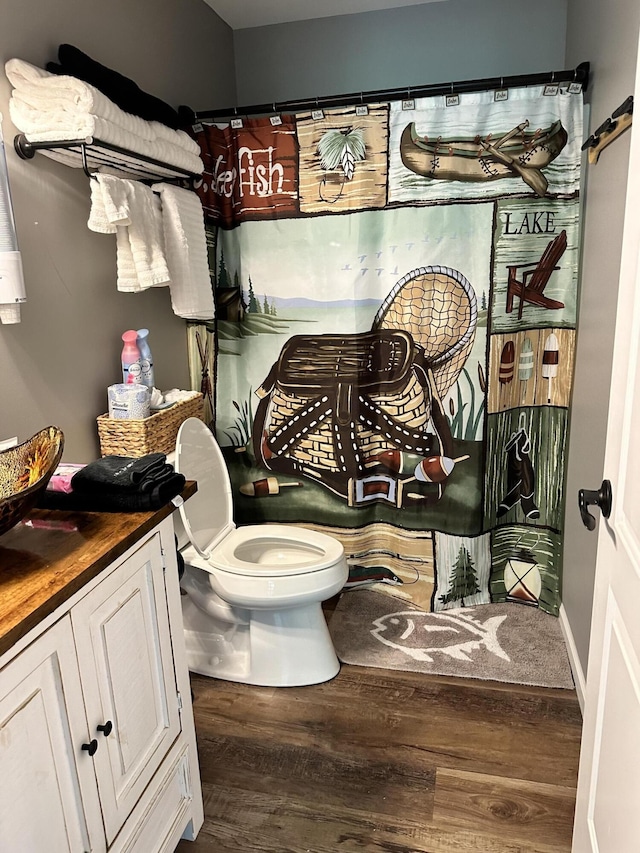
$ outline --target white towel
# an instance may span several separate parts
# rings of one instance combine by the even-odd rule
[[[117,289],[123,292],[138,292],[152,287],[167,285],[170,279],[169,271],[165,257],[160,199],[148,187],[136,181],[126,180],[111,176],[99,174],[91,184],[92,205],[88,225],[90,229],[102,233],[115,233],[117,250]]]
[[[121,126],[124,130],[151,141],[160,138],[189,152],[199,156],[200,152],[198,144],[183,131],[176,131],[159,122],[151,122],[125,112],[94,87],[74,77],[66,75],[56,75],[20,59],[14,58],[5,63],[6,75],[24,103],[42,112],[61,112],[81,114],[85,113],[100,117],[113,124]]]
[[[5,65],[7,76],[15,87],[9,103],[10,114],[13,122],[32,142],[63,141],[93,137],[144,155],[196,174],[202,174],[203,165],[198,144],[182,131],[175,131],[158,122],[149,122],[124,112],[95,88],[73,77],[54,75],[18,59],[11,59]],[[71,165],[80,166],[79,159],[71,160],[59,151],[46,154]]]
[[[176,315],[188,319],[212,320],[215,313],[212,285],[210,278],[203,212],[201,203],[196,193],[165,183],[153,185],[153,189],[161,195],[162,217],[166,254],[171,280],[170,287],[173,310]]]

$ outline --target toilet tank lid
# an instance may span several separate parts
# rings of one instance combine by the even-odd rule
[[[188,479],[197,481],[198,491],[187,501],[180,506],[180,513],[188,538],[201,556],[207,557],[211,551],[234,527],[231,483],[223,454],[211,430],[198,418],[189,418],[181,425],[177,436],[175,469]]]

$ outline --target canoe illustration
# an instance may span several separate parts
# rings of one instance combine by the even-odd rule
[[[495,140],[492,135],[467,138],[420,137],[413,122],[408,124],[403,131],[400,142],[401,159],[406,168],[421,176],[443,180],[454,180],[466,182],[484,182],[504,178],[519,177],[539,195],[544,195],[547,188],[547,181],[541,171],[560,154],[568,139],[567,132],[559,120],[544,129],[528,131],[529,121],[525,121]]]

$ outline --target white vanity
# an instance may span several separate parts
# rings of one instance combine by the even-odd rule
[[[114,853],[171,853],[181,837],[193,839],[204,821],[188,672],[185,658],[179,584],[170,505],[156,512],[119,514],[32,512],[27,521],[0,537],[0,849],[9,853],[99,853],[107,850]],[[188,483],[183,497],[193,494],[196,484]]]

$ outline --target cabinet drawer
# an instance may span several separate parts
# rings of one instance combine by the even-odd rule
[[[156,794],[147,806],[136,827],[121,847],[117,842],[114,846],[114,853],[168,853],[173,853],[186,825],[192,797],[190,786],[190,773],[187,749],[185,749],[176,761],[172,762],[165,778]]]

